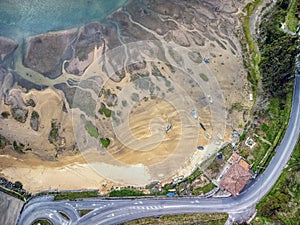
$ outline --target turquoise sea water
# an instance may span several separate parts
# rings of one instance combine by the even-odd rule
[[[58,30],[67,29],[80,26],[89,22],[102,19],[115,10],[119,8],[127,2],[127,0],[0,0],[0,35],[12,38],[22,37],[26,37],[26,36]]]

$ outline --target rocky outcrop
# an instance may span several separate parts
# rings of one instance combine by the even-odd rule
[[[62,69],[62,65],[63,61],[72,57],[72,51],[71,44],[76,37],[77,29],[73,29],[71,30],[57,32],[53,32],[45,34],[34,36],[27,39],[27,47],[26,52],[24,58],[24,65],[52,79],[57,77],[61,75]]]
[[[35,131],[38,131],[39,127],[39,114],[35,111],[34,110],[31,114],[30,123],[31,128]]]
[[[29,110],[18,107],[13,107],[12,109],[11,107],[11,112],[14,119],[22,123],[25,123],[28,115],[28,111]]]
[[[18,43],[8,38],[1,36],[0,37],[0,61],[4,61],[8,55],[9,55],[14,52],[15,48],[16,49],[18,45]]]

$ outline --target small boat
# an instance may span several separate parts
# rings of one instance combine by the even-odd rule
[[[204,147],[202,146],[198,146],[197,149],[200,150],[204,150]]]
[[[206,129],[202,123],[200,121],[200,125],[203,130],[206,131]]]
[[[210,134],[206,132],[205,135],[208,139],[211,139],[211,135]]]
[[[196,119],[198,119],[197,111],[194,109],[193,108],[192,113],[193,117]]]
[[[166,134],[172,127],[172,124],[169,123],[165,129]]]
[[[209,58],[205,57],[203,58],[203,62],[208,63],[209,63]]]

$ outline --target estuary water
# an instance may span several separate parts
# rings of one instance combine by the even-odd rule
[[[124,5],[128,0],[0,0],[0,35],[16,39],[18,38],[36,34],[44,33],[51,31],[73,28],[74,27],[78,27],[92,21],[100,20],[104,18],[112,12]]]

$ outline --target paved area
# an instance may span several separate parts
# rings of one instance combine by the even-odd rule
[[[19,216],[21,210],[23,206],[24,202],[8,195],[0,191],[0,224],[3,225],[15,225]]]

